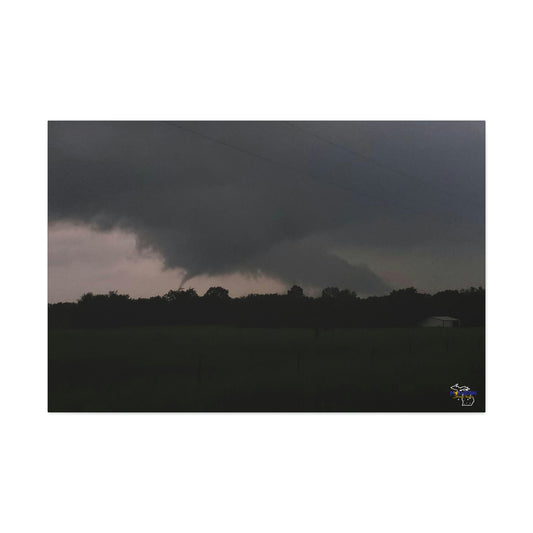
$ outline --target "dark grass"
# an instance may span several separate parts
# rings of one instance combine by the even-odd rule
[[[193,326],[113,329],[101,330],[49,330],[49,411],[60,412],[86,411],[91,412],[303,412],[327,411],[338,412],[479,412],[485,410],[485,328],[437,328],[339,329],[317,333],[309,329],[258,329]],[[461,407],[460,401],[449,398],[450,386],[458,382],[478,392],[473,407]]]

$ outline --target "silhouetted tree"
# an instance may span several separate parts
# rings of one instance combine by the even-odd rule
[[[322,298],[330,298],[334,299],[339,297],[340,291],[337,287],[328,287],[322,290]]]
[[[304,293],[302,288],[296,285],[293,285],[287,292],[287,296],[293,297],[300,298],[304,296]]]
[[[78,301],[78,303],[82,304],[86,304],[90,302],[94,299],[94,295],[92,292],[88,292],[83,294]]]
[[[360,298],[352,291],[331,286],[324,289],[320,298],[305,297],[301,287],[295,285],[288,290],[287,296],[277,294],[253,295],[231,299],[227,289],[212,286],[201,299],[193,289],[170,291],[162,297],[132,299],[115,291],[104,294],[84,293],[77,303],[58,303],[49,305],[49,327],[114,327],[121,326],[199,324],[229,324],[254,327],[300,327],[315,328],[362,327],[411,327],[420,324],[423,319],[432,316],[446,315],[458,318],[463,326],[483,326],[485,322],[485,290],[479,287],[460,290],[445,290],[432,295],[418,292],[414,287],[392,291],[388,296]]]
[[[171,303],[190,301],[197,299],[198,295],[194,289],[190,288],[186,290],[181,289],[177,290],[171,290],[162,297],[167,301]]]
[[[346,299],[353,298],[351,299],[356,299],[357,297],[357,295],[355,291],[351,291],[347,289],[342,289],[344,290],[339,291],[338,298]]]
[[[184,291],[182,290],[184,293],[184,294],[188,300],[194,300],[200,297],[198,295],[196,292],[193,288],[190,288]]]
[[[222,300],[226,300],[230,298],[228,290],[224,288],[220,287],[216,286],[218,287],[212,287],[207,290],[203,297],[203,298],[207,299]]]
[[[119,294],[116,290],[114,291],[109,291],[108,296],[107,294],[108,299],[113,301],[114,302],[122,302],[126,301],[130,299],[130,296],[126,294]]]
[[[394,290],[390,293],[390,296],[395,297],[405,297],[417,295],[418,293],[417,289],[413,287],[409,287],[409,288]]]

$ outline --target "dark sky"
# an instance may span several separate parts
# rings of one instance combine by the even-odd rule
[[[223,282],[232,295],[283,290],[295,282],[311,292],[329,285],[352,289],[361,295],[382,294],[399,287],[412,286],[425,291],[484,285],[485,133],[483,122],[50,122],[49,131],[49,301],[75,300],[84,292],[119,289],[135,296],[157,294],[181,285],[203,289]]]

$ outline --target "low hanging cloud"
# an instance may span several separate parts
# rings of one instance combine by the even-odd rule
[[[308,287],[340,286],[355,290],[361,294],[378,294],[390,291],[390,285],[362,260],[338,250],[383,249],[403,257],[416,247],[425,246],[451,251],[471,242],[470,251],[484,257],[484,128],[482,123],[314,123],[240,122],[189,123],[149,122],[52,122],[49,126],[49,221],[82,223],[101,231],[119,229],[136,235],[138,249],[151,249],[161,255],[167,267],[187,272],[181,282],[199,276],[216,276],[237,273],[266,276]]]

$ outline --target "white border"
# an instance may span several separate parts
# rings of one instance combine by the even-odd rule
[[[381,531],[524,530],[531,521],[526,511],[527,479],[531,473],[530,396],[531,356],[529,326],[531,312],[530,203],[531,84],[528,74],[531,35],[525,2],[386,2],[236,2],[95,1],[87,4],[62,1],[8,3],[2,18],[3,79],[2,162],[3,293],[2,386],[2,530],[27,532],[162,531]],[[46,123],[47,119],[283,119],[487,119],[488,186],[487,261],[488,314],[487,415],[48,415],[46,409]]]

